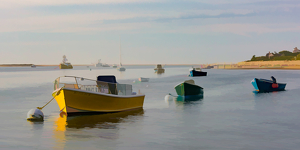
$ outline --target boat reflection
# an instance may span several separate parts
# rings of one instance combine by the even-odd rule
[[[198,104],[202,104],[203,96],[203,94],[201,95],[184,96],[176,96],[169,94],[165,96],[165,101],[169,106],[174,100],[174,102],[177,106],[180,105]]]
[[[43,129],[44,123],[44,121],[36,121],[32,120],[28,120],[27,119],[28,123],[29,121],[32,126],[33,131],[34,130],[38,130]]]
[[[55,144],[54,147],[57,148],[64,149],[65,146],[68,139],[77,138],[81,138],[85,139],[88,138],[92,138],[115,139],[119,139],[119,130],[118,126],[122,123],[134,122],[142,117],[144,113],[144,109],[136,109],[138,110],[127,111],[116,113],[101,114],[76,116],[69,116],[62,114],[56,120],[54,125],[53,136],[55,140]],[[73,131],[79,130],[83,130],[86,128],[104,129],[100,132],[97,132],[97,134],[79,134]]]
[[[280,91],[274,91],[268,92],[262,91],[258,91],[254,90],[256,91],[252,91],[255,95],[265,93],[276,93],[285,91],[286,90]]]
[[[136,109],[138,110],[127,111],[115,113],[99,114],[90,115],[72,116],[67,116],[67,117],[64,115],[59,118],[56,123],[57,127],[58,130],[62,130],[68,128],[75,128],[77,129],[89,127],[88,128],[112,129],[117,128],[118,124],[119,123],[124,122],[128,122],[136,120],[136,118],[132,119],[131,116],[143,116],[145,110],[141,109]]]
[[[191,102],[192,101],[201,101],[203,98],[203,94],[201,95],[194,95],[184,96],[180,96],[174,97],[174,100],[179,101]]]
[[[158,70],[154,73],[161,74],[165,73],[164,72],[164,70]]]

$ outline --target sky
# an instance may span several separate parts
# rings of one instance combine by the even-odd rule
[[[264,55],[268,52],[278,52],[284,50],[292,51],[294,47],[300,47],[300,17],[300,0],[294,0],[21,0],[0,0],[0,64],[15,64],[22,63],[45,64],[59,64],[62,60],[62,56],[66,55],[68,60],[73,64],[95,64],[100,58],[103,63],[116,64],[120,63],[120,48],[122,64],[196,64],[219,63],[235,63],[251,59],[253,55],[260,56]]]

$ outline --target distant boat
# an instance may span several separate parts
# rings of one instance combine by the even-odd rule
[[[60,69],[73,69],[73,65],[72,67],[71,63],[66,62],[69,60],[67,60],[65,55],[63,55],[63,59],[61,64],[59,65]]]
[[[117,65],[115,64],[111,67],[116,68],[117,68]]]
[[[183,96],[192,96],[203,95],[203,88],[197,85],[196,86],[194,80],[190,79],[192,80],[187,80],[175,86],[175,89],[178,95]]]
[[[95,64],[95,67],[102,67],[101,59],[99,59],[97,64]]]
[[[88,79],[80,77],[72,76],[64,76],[56,79],[54,85],[54,90],[52,94],[55,98],[58,104],[60,111],[65,113],[68,115],[99,113],[109,113],[125,111],[143,108],[144,99],[145,95],[132,92],[132,85],[126,84],[120,84],[116,82],[115,76],[98,76],[96,80]],[[75,81],[71,82],[70,78],[73,78]]]
[[[145,78],[141,77],[139,79],[140,82],[148,82],[149,80],[149,78]]]
[[[103,65],[102,63],[102,67],[110,67],[108,64],[104,63]]]
[[[155,71],[155,73],[164,73],[165,71],[165,69],[161,67],[163,66],[161,64],[157,64],[156,68],[154,69]]]
[[[120,40],[120,61],[119,68],[116,68],[120,71],[125,71],[126,69],[126,68],[122,66],[121,59],[121,37]]]
[[[37,67],[33,64],[32,63],[31,68],[35,68]]]
[[[278,83],[271,81],[273,80],[262,79],[254,78],[251,82],[254,87],[257,90],[255,91],[264,92],[281,91],[285,90],[286,84],[287,83]]]
[[[122,66],[122,65],[121,63],[119,68],[116,68],[120,71],[125,71],[126,69],[126,68]]]
[[[197,76],[207,76],[207,72],[204,72],[200,69],[202,68],[191,68],[190,71],[190,75],[188,75],[192,77]]]
[[[109,65],[105,63],[101,63],[101,59],[99,59],[97,64],[95,64],[95,67],[111,67]]]
[[[209,66],[207,66],[204,68],[202,69],[211,69],[215,67],[213,66],[207,65]]]

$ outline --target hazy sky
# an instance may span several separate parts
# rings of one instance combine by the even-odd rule
[[[95,63],[99,59],[107,63],[119,63],[119,37],[121,37],[122,59],[122,64],[154,64],[158,63],[167,64],[175,63],[180,64],[238,62],[251,59],[252,55],[264,55],[269,51],[293,50],[296,46],[300,47],[300,0],[294,0],[181,0],[61,0],[0,0],[0,64],[13,63],[59,64],[64,54],[72,64],[88,64]]]

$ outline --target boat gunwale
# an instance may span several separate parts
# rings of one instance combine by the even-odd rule
[[[265,79],[259,78],[261,79],[255,78],[253,78],[262,82],[273,83],[273,81],[271,80]],[[286,83],[275,83],[278,84],[288,84]]]
[[[200,87],[202,89],[204,88],[200,86],[199,85],[187,83],[186,82],[182,82],[173,87],[175,88],[181,84],[185,84],[184,83],[196,86]]]
[[[74,112],[69,112],[67,113],[70,118],[70,116],[74,116],[83,115],[81,116],[88,115],[93,115],[102,114],[106,114],[119,113],[128,111],[132,111],[136,110],[143,109],[143,107],[135,107],[135,108],[123,110],[117,111],[90,111]]]
[[[92,94],[107,96],[112,97],[123,98],[127,98],[138,97],[145,96],[145,94],[133,95],[119,95],[109,94],[97,92],[89,91],[87,91],[79,89],[68,88],[64,88],[61,90],[67,90],[80,92]],[[53,91],[54,94],[56,92],[60,89],[55,89],[57,90]]]

